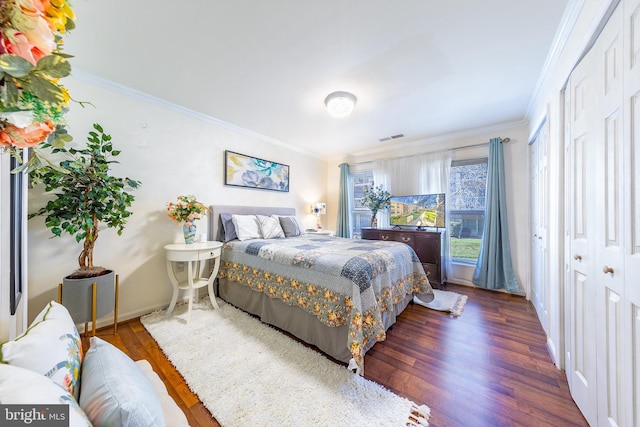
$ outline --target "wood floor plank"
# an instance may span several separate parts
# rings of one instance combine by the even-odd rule
[[[589,426],[571,398],[565,374],[554,366],[546,349],[546,337],[531,303],[523,297],[448,284],[444,289],[468,295],[468,300],[462,315],[458,317],[411,304],[398,318],[396,325],[387,332],[387,339],[373,347],[365,356],[365,377],[400,395],[431,408],[430,427],[497,427]],[[97,332],[99,336],[120,348],[135,359],[146,358],[165,383],[171,396],[177,401],[192,426],[220,426],[188,386],[137,318],[118,325],[118,336],[113,336],[111,327]],[[83,340],[86,349],[89,340]]]

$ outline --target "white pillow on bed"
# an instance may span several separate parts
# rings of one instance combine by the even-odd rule
[[[284,232],[279,222],[278,218],[274,218],[262,215],[256,215],[259,225],[261,233],[264,239],[284,238],[285,236]]]
[[[262,238],[262,232],[261,234],[259,223],[255,215],[237,215],[232,215],[232,219],[238,239],[242,241],[244,240],[257,239]]]
[[[283,230],[286,237],[291,237],[300,236],[304,228],[296,216],[284,216],[272,215],[272,217],[278,218],[281,226]]]

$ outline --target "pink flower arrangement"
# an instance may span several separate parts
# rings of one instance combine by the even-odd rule
[[[67,0],[0,0],[0,87],[2,95],[0,99],[0,147],[6,151],[22,148],[33,147],[46,140],[55,147],[63,145],[72,139],[64,128],[63,114],[70,99],[68,92],[58,81],[70,74],[71,68],[66,55],[62,54],[63,34],[74,28],[75,15]]]
[[[207,209],[205,205],[197,201],[194,195],[190,195],[186,196],[178,196],[178,203],[168,202],[167,205],[168,216],[174,221],[179,224],[183,223],[188,226],[193,225],[193,221],[200,219],[206,215]]]

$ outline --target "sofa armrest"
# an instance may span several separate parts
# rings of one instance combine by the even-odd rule
[[[186,417],[174,400],[169,395],[165,385],[147,360],[139,360],[135,362],[142,370],[152,384],[161,403],[163,410],[166,425],[169,426],[184,427],[188,427],[189,425]]]

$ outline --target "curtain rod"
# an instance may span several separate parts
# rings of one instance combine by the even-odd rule
[[[458,147],[450,149],[443,149],[429,152],[425,153],[418,153],[421,154],[426,154],[439,153],[451,150],[451,151],[455,151],[473,148],[483,146],[489,145],[489,142],[485,142],[483,143],[479,143],[462,147]],[[390,160],[401,159],[414,156],[417,154],[409,155],[389,158]],[[370,160],[372,161],[354,163],[350,163],[346,162],[350,165],[349,166],[362,164],[369,163],[373,162],[375,160]],[[510,142],[510,138],[508,137],[501,140],[500,143],[506,143]]]

